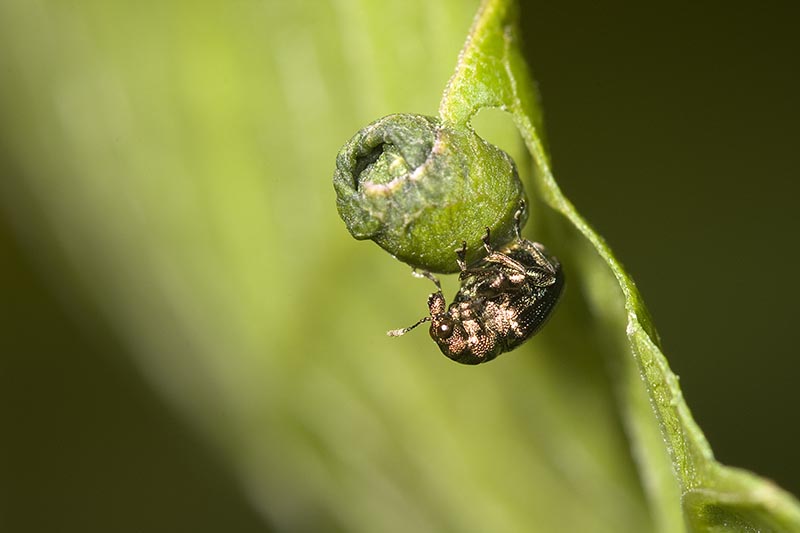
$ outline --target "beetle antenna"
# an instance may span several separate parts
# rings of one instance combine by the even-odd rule
[[[387,331],[387,335],[391,337],[396,337],[401,336],[408,332],[412,330],[424,322],[428,322],[432,320],[432,316],[426,316],[414,324],[408,327],[394,330]]]

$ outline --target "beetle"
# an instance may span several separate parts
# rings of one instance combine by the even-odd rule
[[[525,207],[523,202],[515,215],[515,239],[495,250],[490,243],[490,231],[487,226],[483,242],[486,253],[484,257],[468,265],[465,260],[467,248],[465,241],[456,252],[456,260],[460,269],[460,288],[451,304],[447,306],[439,280],[427,271],[414,272],[419,277],[427,277],[439,289],[428,297],[429,315],[408,327],[387,332],[388,336],[401,336],[425,322],[431,322],[429,333],[444,355],[456,362],[472,365],[490,361],[502,353],[513,350],[541,329],[552,313],[563,291],[565,279],[561,265],[557,258],[549,254],[544,246],[521,237],[521,219]]]

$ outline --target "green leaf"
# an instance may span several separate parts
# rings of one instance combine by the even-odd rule
[[[534,157],[529,232],[560,257],[569,280],[564,299],[545,330],[522,348],[478,368],[464,368],[445,359],[424,333],[389,340],[384,331],[408,324],[424,312],[429,286],[373,245],[352,240],[337,215],[330,183],[336,151],[361,125],[396,111],[433,114],[477,3],[461,0],[365,1],[110,2],[9,0],[0,3],[0,72],[4,73],[0,107],[3,162],[0,203],[59,292],[90,324],[108,324],[126,347],[128,355],[169,405],[191,421],[218,451],[266,522],[283,531],[631,532],[684,530],[683,507],[697,528],[762,519],[763,529],[789,530],[797,523],[795,502],[783,493],[746,474],[716,467],[681,400],[635,290],[603,244],[559,193],[549,173],[533,87],[517,47],[513,14],[505,3],[486,3],[447,92],[441,118],[465,124],[483,106],[500,106],[510,111]]]
[[[553,218],[543,213],[539,231],[545,234],[579,234],[604,262],[603,267],[570,262],[574,270],[573,279],[582,293],[605,293],[611,283],[616,284],[624,302],[624,310],[610,306],[601,306],[599,321],[609,328],[608,337],[617,336],[616,346],[629,345],[610,354],[609,364],[617,369],[617,399],[658,530],[677,531],[683,529],[677,517],[681,510],[690,531],[800,531],[800,507],[795,499],[769,482],[744,471],[723,466],[715,461],[711,449],[684,401],[678,383],[659,347],[659,339],[635,285],[602,239],[585,221],[561,192],[553,178],[548,157],[541,140],[541,113],[533,89],[534,83],[519,49],[516,4],[509,0],[487,0],[482,6],[440,105],[442,119],[465,125],[482,107],[498,107],[510,112],[534,161],[534,182],[538,198],[561,217]],[[668,453],[672,476],[665,475],[664,450]],[[681,493],[680,503],[675,497],[676,489]],[[606,295],[594,301],[612,300]],[[655,434],[654,420],[662,440]]]
[[[488,228],[495,243],[504,244],[514,237],[516,229],[515,214],[524,198],[524,189],[513,161],[509,155],[480,137],[470,128],[458,127],[424,115],[394,114],[382,118],[366,126],[344,145],[337,156],[333,182],[337,195],[337,209],[347,228],[356,239],[371,239],[394,257],[414,267],[430,272],[453,273],[459,270],[453,251],[465,244],[467,262],[477,259],[483,249],[482,239]]]

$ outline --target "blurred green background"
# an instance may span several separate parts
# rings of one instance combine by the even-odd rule
[[[400,111],[433,112],[477,4],[454,2],[410,11],[379,2],[114,3],[79,1],[70,5],[4,0],[0,4],[0,280],[4,304],[0,318],[0,531],[269,531],[287,519],[260,508],[257,484],[237,473],[226,456],[256,457],[259,452],[220,406],[224,401],[247,413],[259,390],[270,401],[289,397],[306,362],[302,350],[336,360],[361,328],[389,329],[416,320],[429,289],[371,245],[352,242],[336,215],[330,179],[336,150],[357,128],[381,114]],[[541,93],[556,176],[567,195],[610,244],[640,286],[691,408],[721,462],[748,468],[800,494],[798,355],[793,333],[800,284],[796,281],[798,218],[797,124],[800,118],[797,20],[800,12],[794,3],[680,2],[639,4],[581,2],[524,3],[523,36]],[[192,354],[215,350],[248,353],[273,341],[275,351],[298,351],[288,369],[260,360],[237,366]],[[383,295],[359,296],[358,279],[336,277],[354,262],[363,261]],[[372,335],[369,358],[401,357],[402,347]],[[282,315],[293,317],[300,349],[280,329]],[[419,335],[413,357],[442,357]],[[394,49],[377,51],[369,45],[393,32]],[[207,438],[219,427],[231,429],[230,442]],[[275,293],[263,293],[262,273],[269,272]],[[146,202],[161,198],[172,204],[161,212]],[[353,355],[342,360],[348,368],[365,363]],[[327,517],[305,517],[308,531]],[[422,26],[424,37],[401,41]],[[325,315],[350,316],[326,324]],[[384,25],[361,31],[375,19]]]

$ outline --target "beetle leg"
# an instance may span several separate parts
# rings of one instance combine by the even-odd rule
[[[524,212],[526,207],[526,203],[524,199],[522,199],[517,210],[514,215],[515,225],[515,233],[517,240],[521,239],[521,234],[522,216]]]
[[[544,246],[539,243],[527,241],[531,245],[526,247],[528,252],[533,257],[537,267],[542,271],[550,275],[554,281],[556,272],[560,264],[556,258],[549,258],[546,254],[546,250]]]
[[[518,272],[524,273],[526,270],[525,266],[516,260],[507,255],[500,252],[493,252],[484,259],[487,262],[498,264]]]
[[[487,253],[488,254],[492,254],[493,250],[491,246],[490,238],[491,236],[489,227],[486,227],[486,232],[482,240],[483,242],[484,247]]]
[[[411,274],[415,277],[420,278],[426,278],[432,281],[436,286],[441,293],[441,285],[438,279],[431,273],[427,271],[423,270],[419,270],[413,269]]]
[[[466,257],[467,245],[466,241],[462,241],[462,246],[456,250],[457,263],[459,267],[462,272],[466,270]]]

